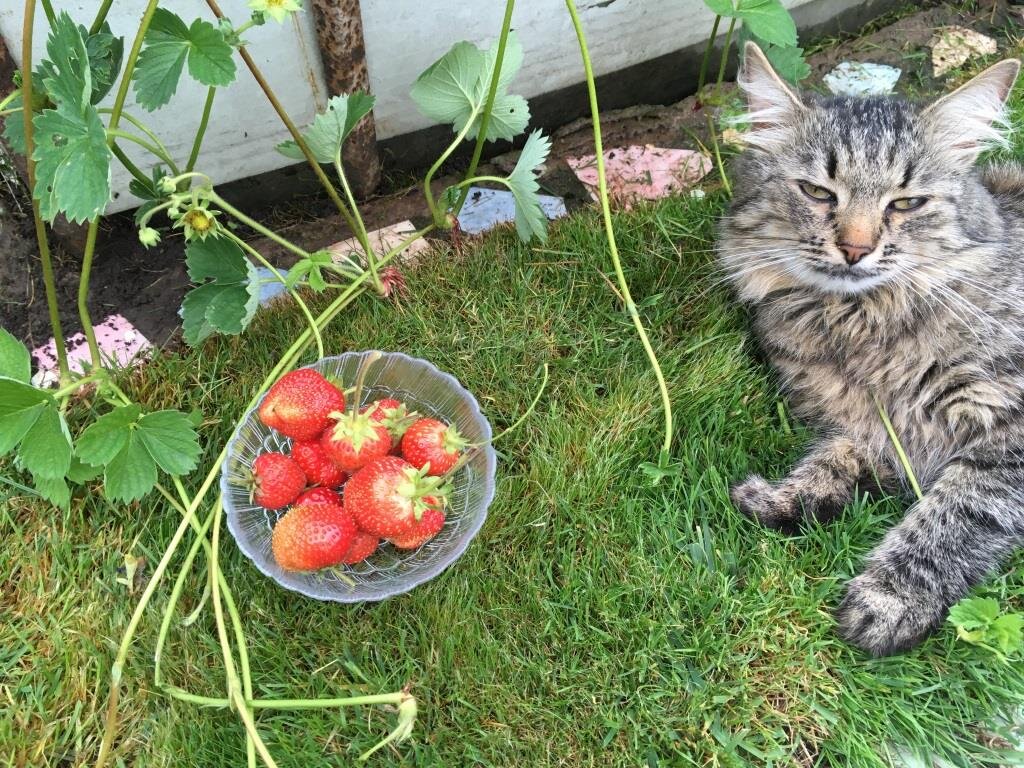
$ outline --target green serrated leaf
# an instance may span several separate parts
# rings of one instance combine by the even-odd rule
[[[136,100],[143,108],[152,111],[168,103],[175,92],[187,59],[190,76],[206,86],[224,86],[233,81],[235,73],[233,51],[220,30],[208,22],[196,19],[189,28],[181,18],[166,9],[158,8],[155,12],[133,75]]]
[[[71,222],[82,222],[91,220],[102,214],[111,198],[111,153],[107,146],[105,129],[93,105],[86,105],[81,113],[63,107],[58,110],[46,110],[34,118],[36,145],[32,156],[37,162],[35,196],[40,204],[40,212],[45,220],[52,221],[62,211]]]
[[[98,33],[89,35],[85,27],[80,27],[80,32],[85,39],[92,80],[91,104],[98,104],[110,91],[119,74],[123,56],[123,38],[114,36],[111,31],[109,24],[105,22]]]
[[[69,508],[71,494],[67,483],[63,477],[49,478],[33,476],[33,484],[35,489],[42,497],[58,507],[65,509]]]
[[[3,138],[12,151],[20,155],[24,155],[26,150],[25,143],[23,116],[21,110],[8,115],[3,118],[4,123]],[[7,108],[14,109],[21,107],[21,99],[20,95],[14,98]]]
[[[770,44],[752,33],[747,24],[743,24],[739,29],[737,36],[737,55],[741,57],[746,41],[752,41],[757,43],[778,75],[791,84],[797,85],[810,75],[810,68],[804,57],[804,49],[797,47],[786,47]]]
[[[16,380],[27,384],[30,380],[31,374],[31,362],[28,349],[10,333],[4,329],[0,327],[0,376]]]
[[[85,463],[77,456],[73,455],[71,460],[71,464],[66,475],[69,480],[78,484],[87,482],[94,479],[102,474],[103,470],[102,466],[95,466]]]
[[[515,200],[517,233],[524,242],[528,242],[535,236],[544,242],[547,236],[547,219],[540,205],[538,196],[539,185],[536,179],[537,169],[544,163],[550,150],[550,140],[538,131],[534,131],[527,139],[516,165],[507,181]]]
[[[231,239],[221,237],[215,238],[209,237],[203,240],[192,240],[186,250],[186,264],[190,278],[197,283],[210,279],[220,284],[233,284],[242,282],[248,278],[248,262],[240,246]]]
[[[992,598],[984,598],[974,597],[961,600],[950,609],[948,621],[959,627],[970,630],[986,627],[999,616],[999,602]]]
[[[372,110],[375,101],[373,96],[358,91],[348,95],[333,96],[329,101],[325,111],[316,115],[313,122],[302,134],[314,157],[321,163],[333,163],[345,140],[358,123]],[[295,141],[287,141],[277,145],[277,150],[287,157],[300,160],[305,158]]]
[[[152,489],[157,480],[157,469],[154,461],[135,431],[130,431],[124,444],[120,450],[106,466],[104,473],[104,493],[110,500],[127,502],[142,498]]]
[[[141,409],[136,403],[126,406],[120,406],[98,418],[82,432],[76,443],[76,455],[85,463],[96,466],[107,465],[123,447],[134,424],[139,420]]]
[[[220,289],[212,298],[206,310],[206,320],[213,329],[223,334],[234,335],[240,334],[246,327],[249,319],[248,304],[250,296],[248,286],[241,284],[227,286],[214,285]]]
[[[1016,613],[1009,613],[998,617],[991,624],[987,633],[991,641],[1005,656],[1024,649],[1024,615]]]
[[[82,30],[66,12],[61,12],[52,23],[46,46],[48,58],[39,63],[39,71],[45,88],[52,102],[70,112],[81,113],[87,105],[91,103],[92,83],[89,56]]]
[[[48,393],[11,378],[0,378],[0,455],[8,453],[18,445],[47,407],[56,405],[52,398]]]
[[[479,126],[497,56],[497,42],[485,52],[468,42],[461,42],[454,46],[419,77],[412,87],[411,96],[425,115],[439,122],[452,124],[455,131],[460,132],[473,119],[467,137],[474,138],[479,132]],[[529,121],[529,109],[525,98],[505,92],[522,64],[523,52],[517,36],[513,31],[508,37],[491,118],[488,124],[487,140],[510,140],[524,131]]]
[[[733,0],[704,0],[705,5],[714,13],[717,15],[729,18],[735,16],[735,6]]]
[[[793,48],[797,43],[797,32],[795,22],[787,9],[782,5],[781,0],[739,0],[734,16],[743,20],[753,34],[762,40],[773,45]]]
[[[72,450],[71,437],[64,417],[54,402],[46,404],[22,440],[18,452],[18,457],[25,469],[31,472],[34,477],[48,479],[63,478],[70,466]]]
[[[195,469],[201,450],[197,436],[187,415],[176,410],[164,410],[143,415],[138,424],[136,434],[156,464],[167,473],[173,475],[183,475]]]
[[[206,312],[214,298],[223,290],[224,286],[213,283],[207,283],[191,290],[184,296],[180,312],[182,319],[184,341],[191,346],[197,346],[216,331],[206,318]]]

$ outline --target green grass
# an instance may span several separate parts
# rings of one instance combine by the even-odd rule
[[[297,598],[264,579],[227,540],[222,557],[248,632],[257,696],[305,697],[391,691],[408,684],[421,703],[414,739],[370,761],[372,765],[463,766],[886,766],[888,745],[901,742],[975,766],[994,752],[977,727],[1024,699],[1024,671],[957,642],[948,627],[907,656],[869,661],[836,639],[829,611],[865,553],[902,511],[903,501],[860,502],[835,524],[792,539],[758,529],[730,508],[726,485],[752,469],[778,476],[797,456],[806,435],[790,433],[780,418],[778,393],[747,339],[745,318],[711,276],[710,237],[722,201],[713,195],[704,200],[678,199],[618,215],[617,226],[631,281],[668,377],[676,410],[678,475],[652,487],[636,466],[658,452],[660,415],[655,383],[633,330],[608,287],[609,263],[597,216],[588,210],[557,224],[546,248],[524,248],[505,230],[458,254],[445,250],[408,278],[413,297],[401,307],[365,299],[336,322],[325,338],[332,352],[369,347],[397,349],[428,358],[464,381],[499,429],[516,418],[535,393],[541,363],[551,364],[551,382],[536,411],[501,447],[497,496],[486,525],[465,556],[437,580],[377,606],[346,607]],[[111,658],[135,599],[117,579],[127,550],[156,563],[178,520],[156,497],[128,508],[112,507],[92,488],[61,514],[9,488],[2,521],[0,620],[0,740],[15,765],[72,765],[95,756]],[[130,379],[132,393],[150,405],[203,409],[209,462],[267,369],[303,325],[299,313],[288,308],[263,314],[244,338],[214,340],[200,351],[162,357]],[[128,666],[116,756],[127,766],[229,766],[244,765],[243,730],[235,715],[166,700],[151,686],[152,648],[169,585],[162,585],[143,624]],[[379,711],[260,713],[259,728],[282,766],[346,764],[386,732],[392,716]],[[210,610],[193,627],[175,629],[166,658],[168,680],[195,692],[222,696],[225,680]],[[1024,603],[1024,577],[1019,568],[983,590],[1012,606]],[[196,606],[205,576],[196,573],[181,612]]]
[[[723,201],[714,194],[703,200],[675,199],[616,216],[626,270],[670,384],[676,417],[674,457],[680,473],[654,487],[636,467],[657,454],[661,417],[656,385],[632,327],[609,289],[610,266],[596,211],[583,211],[555,225],[547,247],[526,248],[504,230],[456,253],[443,250],[408,278],[413,297],[400,307],[366,298],[337,320],[324,339],[332,352],[373,347],[419,354],[456,375],[479,399],[496,428],[510,424],[533,398],[542,362],[551,365],[551,383],[535,412],[501,447],[497,495],[483,530],[462,559],[434,581],[380,605],[345,607],[296,598],[260,576],[227,538],[221,555],[247,630],[257,696],[300,698],[394,691],[408,684],[421,703],[413,740],[371,759],[370,766],[724,766],[888,766],[898,745],[963,766],[994,764],[1000,744],[983,725],[1024,704],[1024,669],[957,641],[947,626],[910,654],[871,661],[837,640],[830,611],[866,553],[902,512],[908,500],[859,500],[835,523],[792,539],[754,527],[731,508],[726,486],[752,469],[778,477],[799,454],[807,434],[792,433],[770,375],[756,359],[744,316],[715,278],[709,248]],[[0,766],[88,765],[98,745],[110,663],[137,596],[118,580],[126,551],[156,563],[179,520],[157,496],[126,508],[109,505],[94,487],[76,497],[68,513],[51,509],[11,485],[0,485]],[[202,409],[208,465],[264,374],[303,326],[300,313],[288,307],[261,315],[244,338],[212,340],[202,350],[159,357],[125,383],[133,395],[150,405]],[[164,583],[146,615],[126,670],[116,764],[137,768],[189,765],[215,768],[244,765],[243,729],[235,715],[167,700],[152,686],[152,652],[170,584]],[[351,763],[391,727],[392,714],[363,708],[346,712],[261,712],[257,724],[282,768]],[[223,696],[225,676],[209,605],[195,625],[175,628],[164,661],[168,681],[198,693]],[[1024,609],[1024,560],[1021,556],[979,590],[1011,609]],[[198,604],[206,574],[194,573],[180,608],[182,617]],[[1013,114],[1024,117],[1024,94],[1016,90]]]

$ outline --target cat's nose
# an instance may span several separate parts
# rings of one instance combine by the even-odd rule
[[[842,242],[838,244],[839,249],[843,252],[846,263],[851,266],[857,264],[862,258],[870,253],[874,250],[874,246],[867,246]]]

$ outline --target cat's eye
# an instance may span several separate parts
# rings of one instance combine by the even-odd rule
[[[804,181],[798,183],[801,190],[806,196],[817,202],[835,202],[836,198],[835,194],[829,190],[823,187]]]
[[[927,201],[928,197],[910,197],[908,198],[901,198],[892,200],[889,204],[890,209],[900,211],[909,211],[917,209],[923,206]]]

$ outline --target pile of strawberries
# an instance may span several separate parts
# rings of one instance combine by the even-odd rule
[[[279,566],[290,571],[310,571],[363,561],[386,540],[398,549],[415,549],[438,533],[444,526],[449,477],[462,466],[468,444],[452,425],[420,416],[395,399],[380,399],[359,410],[360,383],[356,385],[355,403],[347,411],[344,391],[316,371],[304,367],[284,375],[270,388],[257,413],[264,424],[292,440],[290,453],[263,453],[253,462],[250,483],[252,501],[270,510],[292,507],[278,521],[272,533],[272,551]]]

